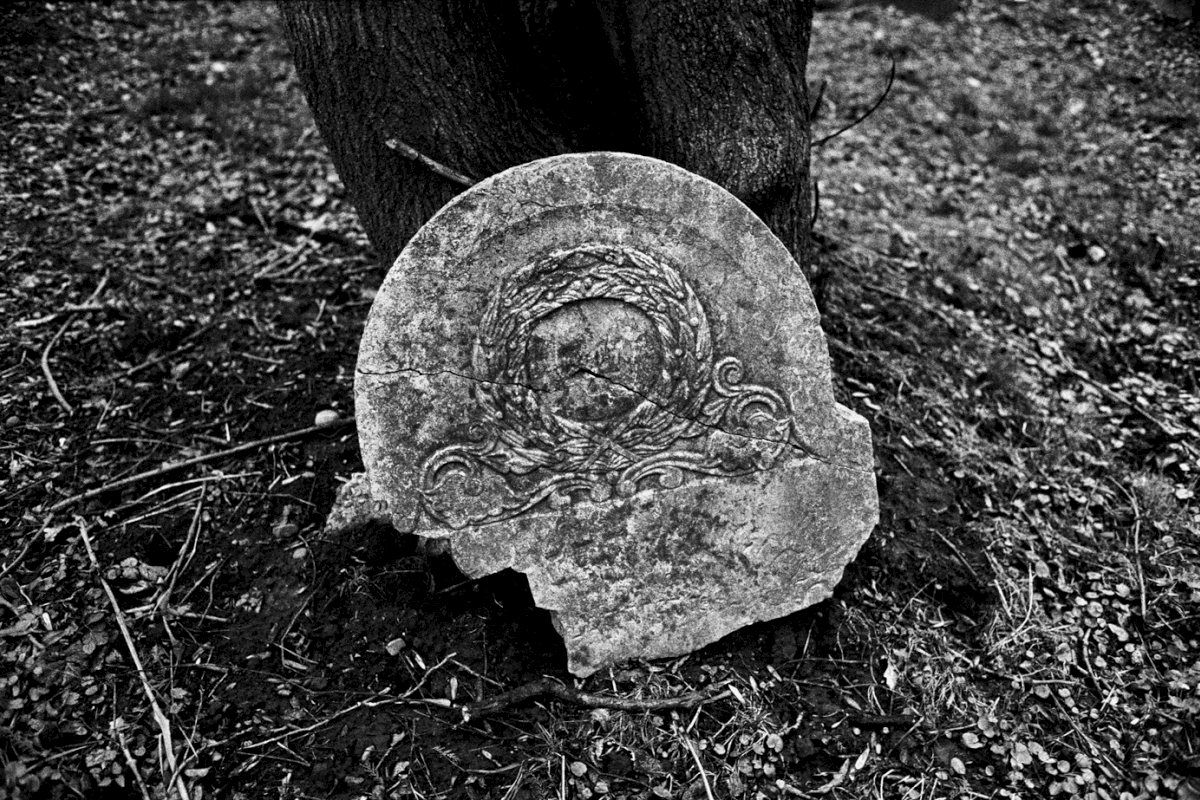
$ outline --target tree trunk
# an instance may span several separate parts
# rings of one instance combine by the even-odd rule
[[[718,182],[752,207],[807,268],[810,217],[808,101],[804,79],[813,0],[409,0],[405,2],[292,0],[279,3],[298,72],[319,128],[370,239],[388,264],[422,223],[463,188],[385,145],[392,138],[474,180],[542,156],[590,150],[624,150],[670,161]]]

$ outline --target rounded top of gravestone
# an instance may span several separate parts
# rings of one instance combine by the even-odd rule
[[[744,380],[766,384],[795,421],[795,438],[819,452],[833,403],[827,353],[809,286],[785,247],[750,209],[717,184],[666,162],[619,152],[553,156],[488,177],[451,201],[416,234],[395,262],[376,297],[362,338],[356,374],[356,404],[363,458],[376,498],[387,503],[397,528],[433,536],[513,516],[512,487],[531,475],[550,474],[563,486],[579,476],[595,477],[587,495],[603,499],[628,468],[697,435],[698,426],[725,424],[711,417],[724,388]],[[475,508],[460,517],[431,508],[430,493],[454,470],[466,476],[454,503]]]

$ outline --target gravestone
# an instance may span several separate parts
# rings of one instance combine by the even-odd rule
[[[357,417],[370,494],[399,530],[446,541],[458,568],[474,578],[510,568],[526,575],[535,603],[549,611],[566,644],[570,670],[581,676],[630,657],[661,657],[692,651],[748,624],[786,615],[828,597],[879,518],[867,421],[833,401],[827,348],[807,282],[785,248],[750,210],[721,187],[671,164],[628,154],[594,153],[554,157],[519,166],[484,180],[449,203],[408,243],[377,293],[362,340],[356,373]]]

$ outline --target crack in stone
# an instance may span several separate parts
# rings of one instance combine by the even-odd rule
[[[424,371],[415,367],[402,367],[394,370],[374,371],[356,369],[357,374],[375,377],[385,377],[407,373],[415,373],[424,377],[434,377],[448,374],[472,382],[495,386],[516,386],[535,393],[541,393],[538,389],[528,384],[504,381],[494,381],[466,375],[450,369],[443,369],[432,371]]]
[[[801,453],[805,456],[829,465],[846,469],[855,469],[847,465],[837,463],[831,459],[809,449],[801,443],[729,431],[719,426],[708,423],[703,420],[685,417],[664,406],[653,398],[609,376],[598,373],[580,365],[578,371],[591,375],[628,391],[682,421],[695,423],[711,431],[715,431],[745,439],[785,445]],[[496,386],[513,386],[523,388],[532,393],[542,396],[544,392],[528,384],[508,381],[494,381],[466,375],[454,370],[444,369],[429,372],[413,367],[403,367],[394,370],[374,371],[355,369],[358,374],[374,377],[384,377],[409,373],[414,373],[426,377],[449,374],[467,381]],[[604,441],[592,439],[599,446]]]

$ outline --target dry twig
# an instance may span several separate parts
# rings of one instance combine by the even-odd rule
[[[1141,513],[1135,492],[1128,490],[1123,486],[1116,484],[1126,494],[1130,502],[1134,515],[1133,527],[1134,547],[1134,565],[1139,588],[1139,609],[1143,620],[1147,622],[1147,597],[1141,551]]]
[[[934,529],[932,531],[951,551],[966,568],[973,578],[978,586],[986,585],[974,568],[955,544],[938,530]]]
[[[426,156],[405,143],[395,139],[389,139],[384,142],[388,147],[415,161],[422,164],[446,179],[466,187],[473,186],[477,181],[451,169]]]
[[[1134,530],[1134,539],[1135,561],[1139,586],[1139,602],[1142,619],[1146,620],[1147,610],[1147,599],[1144,572],[1142,565],[1140,537],[1141,524],[1140,513],[1134,498],[1134,511],[1135,515]]]
[[[1066,370],[1098,391],[1112,401],[1127,406],[1137,413],[1160,430],[1165,436],[1173,441],[1177,441],[1194,456],[1200,456],[1200,452],[1186,439],[1185,434],[1200,435],[1195,431],[1182,426],[1176,427],[1167,424],[1147,410],[1109,387],[1094,379],[1084,371],[1071,364],[1062,352],[1058,350],[1057,354],[1060,362]]]
[[[648,711],[672,708],[690,708],[728,696],[729,692],[712,693],[696,692],[667,698],[639,699],[624,698],[580,692],[552,678],[543,678],[525,684],[486,700],[460,706],[465,721],[489,715],[534,697],[548,695],[564,701],[584,706],[629,711]]]
[[[61,311],[51,313],[37,318],[22,320],[12,323],[13,327],[20,328],[28,328],[35,327],[55,321],[61,316],[77,313],[108,310],[106,306],[94,303],[88,304],[75,304],[67,303]]]
[[[243,746],[245,748],[256,748],[275,743],[292,736],[314,731],[361,709],[392,705],[432,704],[441,707],[449,707],[449,701],[410,700],[425,685],[431,675],[456,656],[456,653],[451,653],[429,668],[417,683],[398,697],[392,697],[382,693],[358,702],[323,719],[301,728],[287,728],[266,739]]]
[[[887,288],[863,282],[861,286],[869,291],[910,304],[935,316],[950,328],[955,328],[955,323],[952,317],[942,310],[921,300]]]
[[[99,581],[107,597],[146,696],[151,706],[152,712],[159,729],[159,744],[163,759],[169,772],[169,782],[164,788],[169,795],[170,785],[174,785],[181,800],[190,800],[190,796],[181,774],[177,769],[170,723],[158,701],[134,642],[123,612],[112,589],[104,575],[83,520],[78,518],[79,532],[90,562],[95,570]]]
[[[0,570],[0,581],[11,572],[22,562],[32,548],[36,535],[36,533],[28,537],[22,549],[11,562]]]
[[[50,368],[49,361],[49,355],[56,343],[73,321],[74,317],[70,315],[63,323],[42,352],[40,362],[41,368],[52,394],[57,401],[69,415],[73,415],[74,409],[62,394]],[[89,298],[82,306],[87,307],[91,306],[106,286],[110,275],[106,272]]]
[[[166,587],[153,605],[160,611],[166,611],[169,607],[170,599],[180,576],[190,565],[195,556],[198,544],[201,518],[205,497],[205,486],[202,484],[186,537],[177,554],[176,558],[173,562],[166,582]]]
[[[688,749],[698,769],[705,793],[708,800],[715,800],[709,780],[695,745],[690,738],[677,730],[677,734],[682,738]]]
[[[91,499],[106,493],[150,479],[191,467],[230,457],[275,444],[299,439],[318,432],[330,432],[354,423],[353,416],[330,423],[313,426],[257,440],[225,450],[196,457],[182,461],[164,464],[157,468],[136,474],[95,488],[62,500],[50,507],[51,512],[60,511],[77,503]]]
[[[201,335],[215,327],[218,323],[212,322],[197,329],[183,339],[177,347],[170,351],[148,358],[139,364],[130,367],[119,373],[119,377],[126,378],[182,352],[192,346]]]
[[[871,107],[859,117],[831,134],[819,139],[812,144],[813,148],[821,147],[827,142],[841,135],[866,120],[880,107],[890,94],[895,81],[897,66],[896,58],[893,54],[890,59],[892,60],[889,76],[883,92]],[[825,88],[822,86],[822,95]]]
[[[519,766],[517,775],[513,782],[500,800],[513,800],[525,776],[525,764],[522,762]]]
[[[129,749],[124,732],[123,727],[116,727],[116,733],[120,749],[139,789],[143,800],[151,800],[151,796],[138,767],[137,763]]]

